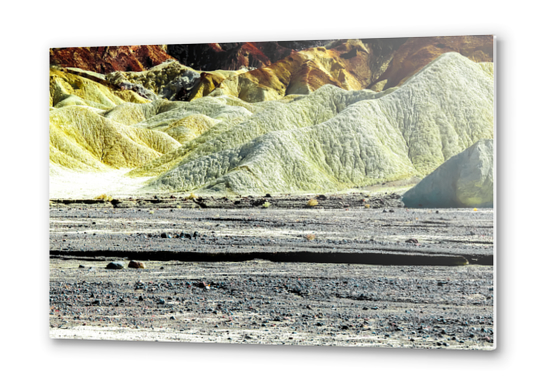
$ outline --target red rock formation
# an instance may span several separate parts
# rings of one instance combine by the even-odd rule
[[[387,80],[385,88],[388,88],[401,85],[409,78],[415,74],[428,64],[444,53],[451,52],[457,52],[476,62],[493,62],[493,36],[488,35],[486,36],[458,36],[436,37],[421,37],[409,38],[405,43],[400,46],[394,54],[393,59],[387,69],[374,83]]]
[[[93,47],[63,48],[54,48],[50,50],[50,64],[65,67],[73,67],[104,74],[116,71],[143,71],[159,64],[169,59],[173,59],[160,46],[150,45],[141,45],[139,46],[123,46]]]

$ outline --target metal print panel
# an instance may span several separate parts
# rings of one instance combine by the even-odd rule
[[[401,38],[58,48],[50,49],[50,336],[54,338],[335,346],[477,350],[494,350],[494,112],[493,35]]]

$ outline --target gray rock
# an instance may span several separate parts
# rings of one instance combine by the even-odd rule
[[[106,267],[106,269],[123,269],[125,268],[125,264],[122,262],[110,262]]]

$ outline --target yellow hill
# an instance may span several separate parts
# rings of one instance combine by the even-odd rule
[[[87,107],[81,106],[68,106],[50,111],[50,133],[51,161],[69,168],[82,170],[87,169],[103,170],[105,166],[115,168],[131,168],[139,166],[179,146],[178,142],[163,132],[155,131],[123,125],[96,113]]]
[[[150,102],[134,92],[127,90],[115,90],[107,86],[91,80],[84,77],[69,73],[65,70],[52,68],[50,71],[50,106],[58,108],[73,105],[83,105],[105,110],[110,109],[125,102],[144,103]]]

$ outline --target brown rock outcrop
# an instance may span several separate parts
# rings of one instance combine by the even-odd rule
[[[373,87],[380,83],[380,88],[386,89],[388,88],[402,85],[405,81],[415,74],[428,64],[443,54],[449,52],[457,52],[470,59],[476,62],[493,62],[493,35],[482,35],[480,36],[456,36],[434,37],[420,37],[410,38],[396,50],[390,63],[386,71],[369,86]]]
[[[173,58],[166,53],[163,47],[155,45],[138,45],[136,46],[118,46],[96,47],[56,48],[50,49],[50,64],[65,67],[73,67],[104,74],[116,71],[134,71],[138,72],[148,69]]]

